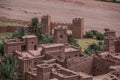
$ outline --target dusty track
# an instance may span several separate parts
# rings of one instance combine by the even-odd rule
[[[85,20],[85,28],[86,30],[91,29],[96,29],[102,31],[103,31],[104,28],[109,27],[117,31],[118,34],[120,34],[120,4],[114,3],[109,3],[97,1],[91,0],[0,0],[0,16],[5,16],[5,17],[13,19],[26,20],[26,21],[33,17],[41,17],[43,15],[48,14],[52,16],[52,20],[56,22],[71,22],[72,19],[76,17],[83,17]]]

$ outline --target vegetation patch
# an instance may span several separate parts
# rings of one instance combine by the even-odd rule
[[[85,48],[84,54],[85,53],[89,55],[99,53],[103,50],[102,45],[103,47],[103,42],[98,42],[98,45],[97,43],[93,43],[88,46],[86,50]]]
[[[104,34],[101,33],[95,30],[91,30],[87,32],[86,33],[84,36],[86,38],[90,38],[99,40],[103,40],[104,38]]]
[[[99,40],[88,38],[84,38],[82,39],[77,39],[78,44],[79,44],[82,49],[83,52],[86,48],[87,49],[90,44],[94,43],[98,44],[97,43],[101,41]]]

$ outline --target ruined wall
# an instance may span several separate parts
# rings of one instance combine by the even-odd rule
[[[68,59],[67,64],[68,65],[67,68],[74,71],[78,72],[82,71],[80,72],[86,72],[84,73],[91,74],[92,73],[91,68],[92,70],[93,58],[94,57],[88,56],[83,56],[85,57],[81,57],[70,59]],[[74,64],[74,65],[73,66],[73,64]]]
[[[18,28],[18,26],[0,26],[0,33],[11,32],[15,32]]]
[[[92,69],[93,73],[94,76],[108,73],[110,70],[109,68],[112,64],[112,66],[120,64],[119,63],[115,61],[117,60],[110,58],[112,59],[108,58],[103,58],[99,56],[100,57],[96,56],[92,59],[95,59],[93,61],[93,65]],[[108,57],[109,57],[109,56],[108,55]]]
[[[116,53],[120,53],[120,40],[116,40],[115,43],[115,51]]]

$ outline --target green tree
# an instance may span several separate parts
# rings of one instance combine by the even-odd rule
[[[86,33],[84,36],[86,38],[94,38],[98,40],[103,40],[104,38],[104,34],[101,33],[95,30],[91,30],[87,32]]]
[[[15,58],[16,57],[13,57],[9,55],[5,56],[4,57],[1,61],[0,64],[0,80],[17,80],[17,71],[16,73],[17,67],[18,67],[17,62]]]
[[[89,55],[100,52],[101,50],[102,52],[102,48],[103,44],[102,42],[97,43],[99,44],[94,43],[90,44],[87,49],[85,49],[84,53],[88,54]]]
[[[42,33],[43,28],[41,24],[39,23],[39,19],[37,18],[32,18],[30,24],[28,25],[29,27],[28,28],[28,32],[31,34],[38,34]]]

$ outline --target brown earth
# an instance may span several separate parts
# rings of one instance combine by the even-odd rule
[[[24,20],[28,21],[33,17],[42,17],[40,16],[48,14],[52,16],[52,20],[56,22],[71,22],[72,19],[76,17],[83,17],[85,20],[85,30],[91,29],[95,29],[101,31],[105,30],[103,29],[108,27],[117,31],[118,34],[120,34],[120,4],[118,3],[111,3],[98,1],[92,0],[0,0],[0,17],[6,17],[12,19]]]

